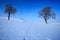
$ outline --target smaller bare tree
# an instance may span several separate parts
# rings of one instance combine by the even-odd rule
[[[8,13],[8,20],[10,20],[10,14],[12,14],[16,13],[16,9],[10,4],[7,4],[5,7],[5,13]]]

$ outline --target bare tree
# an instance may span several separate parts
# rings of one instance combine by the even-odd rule
[[[53,12],[51,7],[49,6],[48,6],[44,8],[39,12],[39,17],[43,17],[46,23],[48,23],[47,20],[51,18],[55,19],[56,14],[54,13],[56,12]]]
[[[5,13],[8,13],[8,20],[10,20],[10,14],[14,14],[16,11],[16,10],[11,4],[7,4],[5,7]]]

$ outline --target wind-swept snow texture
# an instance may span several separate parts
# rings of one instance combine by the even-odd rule
[[[38,22],[34,23],[33,22],[29,23],[31,22],[26,22],[20,19],[14,19],[8,20],[5,18],[0,17],[0,40],[25,40],[23,39],[28,40],[60,40],[60,24],[58,23],[59,24],[55,23],[51,24],[47,24],[37,23]]]

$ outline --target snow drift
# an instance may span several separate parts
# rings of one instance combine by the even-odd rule
[[[35,22],[37,23],[32,22],[28,23],[30,22],[26,22],[23,20],[19,19],[15,19],[11,18],[11,20],[7,20],[7,18],[5,17],[0,17],[0,40],[24,40],[25,37],[25,40],[60,40],[59,36],[60,38],[60,24],[45,24],[39,23]]]

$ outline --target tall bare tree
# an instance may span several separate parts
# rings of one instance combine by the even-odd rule
[[[10,20],[10,14],[12,14],[16,13],[16,9],[10,4],[6,4],[5,9],[5,13],[9,14],[8,15],[8,20]]]
[[[56,14],[54,13],[56,12],[53,12],[52,8],[49,6],[45,7],[39,12],[39,17],[43,17],[46,23],[48,23],[47,20],[51,18],[55,19]]]

